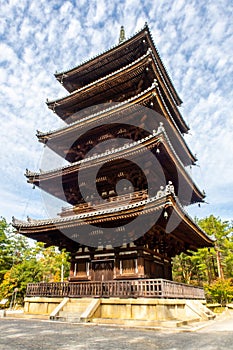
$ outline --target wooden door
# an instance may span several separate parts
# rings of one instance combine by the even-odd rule
[[[103,261],[98,261],[92,262],[92,266],[94,278],[92,279],[95,281],[104,281],[113,280],[114,261],[115,260],[101,260]]]

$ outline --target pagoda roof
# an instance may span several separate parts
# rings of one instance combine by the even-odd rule
[[[146,53],[127,65],[122,67],[118,70],[113,71],[109,74],[84,86],[61,98],[51,101],[47,101],[47,106],[59,115],[65,122],[69,124],[71,123],[81,115],[76,113],[91,105],[110,101],[114,100],[119,101],[127,99],[127,91],[133,87],[135,90],[135,85],[142,85],[142,80],[144,85],[151,80],[151,82],[156,79],[161,87],[161,92],[164,96],[165,102],[174,118],[177,125],[182,133],[186,133],[189,129],[181,115],[173,98],[169,91],[168,87],[164,78],[159,74],[159,68],[154,55],[154,54],[150,48]],[[111,93],[111,88],[114,91]]]
[[[155,56],[159,69],[160,73],[164,78],[175,100],[177,105],[180,105],[182,102],[175,89],[167,71],[161,59],[158,51],[155,45],[147,23],[146,23],[144,27],[126,40],[95,56],[90,59],[83,62],[79,65],[68,70],[57,73],[54,74],[57,80],[61,82],[66,89],[70,92],[74,90],[78,87],[86,85],[92,81],[104,76],[112,71],[114,67],[119,68],[125,65],[147,51],[148,48],[151,48]]]
[[[45,132],[37,131],[37,136],[40,142],[45,143],[57,153],[63,157],[66,157],[66,152],[65,139],[69,137],[72,133],[76,133],[87,128],[93,127],[101,123],[105,123],[113,114],[123,110],[129,108],[133,105],[146,105],[155,99],[160,101],[163,107],[165,116],[170,123],[178,141],[177,147],[174,145],[182,160],[185,165],[194,164],[197,159],[192,153],[185,141],[171,114],[166,106],[160,90],[156,81],[154,81],[151,86],[134,96],[124,101],[118,103],[102,105],[101,106],[99,111],[91,113],[91,109],[88,115],[85,115],[78,120],[52,131]],[[72,162],[72,159],[67,159],[71,162]],[[163,112],[160,108],[161,115]],[[111,121],[115,123],[115,120]]]
[[[74,128],[81,128],[87,124],[87,122],[94,120],[94,121],[101,122],[103,117],[111,113],[114,113],[120,109],[129,107],[131,103],[132,104],[137,104],[146,98],[152,97],[152,93],[155,89],[156,85],[156,81],[154,81],[151,86],[139,93],[123,101],[114,103],[109,105],[108,103],[102,105],[100,110],[96,112],[91,112],[86,116],[85,116],[80,119],[74,121],[57,129],[46,131],[48,132],[37,131],[37,136],[40,142],[46,143],[50,138],[55,137],[60,134],[68,132],[73,131]]]
[[[164,156],[163,167],[169,169],[168,172],[174,171],[174,167],[185,180],[188,186],[193,192],[191,202],[201,202],[205,196],[193,182],[190,176],[187,172],[183,164],[175,151],[163,126],[161,124],[157,131],[153,129],[153,133],[146,137],[134,142],[126,144],[124,146],[110,150],[107,150],[103,153],[87,157],[81,160],[65,166],[55,169],[38,173],[29,171],[27,170],[25,175],[28,179],[28,182],[40,187],[44,190],[54,195],[45,183],[47,182],[54,181],[55,178],[59,179],[62,175],[62,179],[69,178],[72,174],[75,175],[84,165],[86,169],[100,164],[118,159],[123,159],[130,155],[137,156],[138,153],[145,152],[145,148],[150,150],[154,147],[158,147],[162,150],[160,151]],[[172,174],[170,174],[170,178],[172,179]],[[55,195],[60,199],[59,195]],[[61,199],[64,199],[63,194]],[[52,191],[56,193],[56,190]]]
[[[68,248],[68,250],[72,248],[72,236],[73,238],[73,248],[79,245],[78,237],[82,232],[84,227],[91,226],[92,230],[96,226],[101,229],[100,224],[108,222],[112,225],[116,222],[120,222],[131,219],[141,215],[148,215],[159,210],[163,212],[166,211],[171,219],[173,218],[177,223],[171,232],[169,226],[169,220],[165,220],[164,215],[160,216],[155,224],[162,228],[178,240],[182,240],[185,244],[187,249],[195,249],[203,247],[213,246],[213,242],[206,234],[192,219],[180,204],[178,199],[172,194],[166,194],[158,198],[157,196],[126,205],[119,205],[114,208],[107,208],[103,209],[71,216],[53,218],[42,220],[35,220],[31,219],[27,222],[13,218],[13,226],[22,234],[33,239],[46,243],[48,245],[57,245]]]
[[[115,88],[114,93],[115,95],[122,94],[122,84],[128,87],[131,82],[132,85],[132,80],[135,84],[142,77],[146,67],[150,64],[150,52],[148,52],[136,60],[118,70],[114,71],[107,75],[91,83],[80,88],[65,96],[55,100],[48,101],[46,102],[49,108],[51,109],[66,122],[69,124],[74,121],[71,117],[75,118],[77,112],[93,104],[93,98],[96,98],[96,95],[100,95],[107,92],[110,88]],[[95,100],[94,104],[99,103],[109,102],[107,97],[98,101]],[[108,97],[112,101],[112,94]],[[112,102],[119,102],[117,100]],[[122,97],[122,102],[124,99]]]

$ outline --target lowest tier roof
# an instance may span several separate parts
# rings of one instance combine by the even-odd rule
[[[63,218],[53,218],[45,220],[30,220],[30,222],[19,221],[13,217],[13,226],[22,234],[33,239],[44,242],[48,245],[58,245],[62,247],[68,248],[68,250],[74,250],[85,242],[90,242],[89,246],[96,246],[97,241],[101,243],[101,223],[109,223],[110,227],[116,228],[112,231],[111,246],[120,246],[122,242],[121,234],[118,229],[117,223],[123,225],[127,228],[127,223],[129,219],[134,219],[138,217],[143,220],[155,217],[155,212],[160,211],[154,223],[154,226],[164,230],[168,234],[185,244],[185,250],[191,249],[193,250],[198,248],[212,246],[213,242],[200,227],[198,227],[195,223],[183,209],[176,197],[171,194],[158,198],[149,198],[136,203],[103,210],[94,210],[90,212]],[[131,241],[138,239],[138,234],[135,233],[135,236],[131,235]],[[100,237],[92,237],[95,230],[96,236],[100,235]],[[106,236],[105,238],[102,243],[106,242]],[[166,210],[167,216],[164,215]]]

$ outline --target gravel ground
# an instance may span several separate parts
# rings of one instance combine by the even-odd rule
[[[6,350],[76,350],[80,349],[101,350],[132,350],[130,349],[139,350],[155,349],[162,350],[176,350],[181,349],[196,350],[200,349],[211,350],[233,349],[233,317],[229,317],[225,319],[214,321],[209,321],[207,326],[195,330],[188,327],[183,329],[163,330],[151,330],[145,329],[95,325],[72,324],[38,320],[1,318],[0,321],[0,350]]]

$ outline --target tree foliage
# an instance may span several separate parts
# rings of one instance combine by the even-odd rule
[[[220,304],[224,306],[228,303],[232,302],[233,300],[233,279],[230,278],[226,279],[221,279],[217,278],[214,282],[209,285],[210,284],[205,284],[204,287],[205,288],[207,301],[215,302]]]
[[[27,244],[26,240],[23,236],[19,235],[14,235],[9,224],[8,225],[4,218],[1,218],[0,221],[0,284],[4,277],[5,273],[11,269],[13,265],[18,263],[21,259],[21,255],[24,253],[27,248]]]
[[[67,252],[63,251],[59,252],[57,248],[53,246],[48,248],[45,248],[43,243],[36,243],[30,242],[22,235],[13,233],[11,227],[7,224],[5,219],[1,219],[0,222],[0,300],[7,298],[9,302],[7,305],[8,306],[14,295],[17,294],[17,303],[22,303],[28,283],[39,282],[56,282],[61,281],[62,277],[67,278],[69,273],[69,256]],[[64,276],[60,275],[64,272]]]
[[[213,301],[224,302],[228,299],[228,301],[232,299],[233,264],[233,236],[232,223],[228,221],[224,221],[212,215],[204,219],[196,220],[197,224],[214,240],[214,246],[210,248],[205,248],[199,249],[195,252],[191,251],[187,254],[182,253],[181,255],[175,257],[173,261],[173,276],[176,281],[204,286],[209,299]]]

